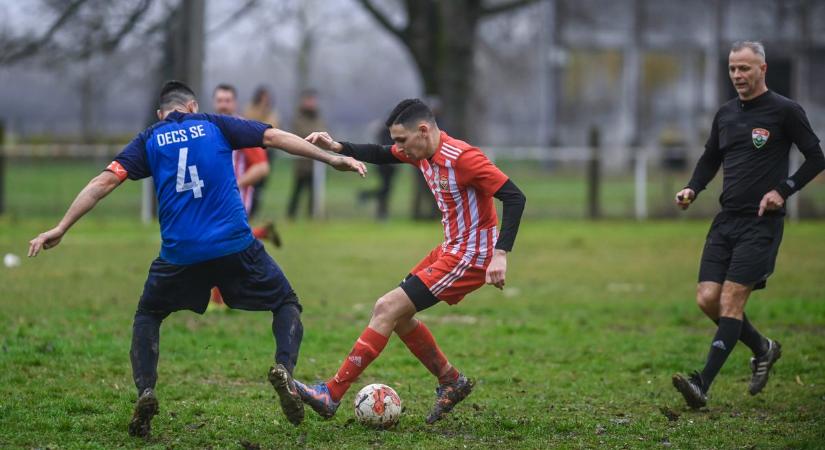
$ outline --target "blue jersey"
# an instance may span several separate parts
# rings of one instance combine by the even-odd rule
[[[271,126],[261,123],[227,116],[207,114],[187,114],[172,111],[164,120],[153,125],[141,133],[117,156],[108,169],[123,179],[127,178],[135,180],[151,176],[154,180],[162,239],[161,258],[175,265],[188,265],[242,251],[252,243],[254,238],[247,222],[247,216],[241,200],[233,169],[232,152],[234,148],[261,147],[264,131]]]

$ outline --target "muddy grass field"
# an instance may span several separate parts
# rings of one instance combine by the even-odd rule
[[[423,420],[433,400],[434,380],[396,337],[348,394],[336,418],[324,422],[308,409],[305,423],[293,428],[279,410],[266,376],[273,350],[269,314],[241,312],[172,315],[162,326],[158,395],[162,404],[149,441],[129,437],[125,431],[136,395],[131,378],[128,353],[132,316],[150,263],[160,246],[157,230],[120,219],[93,216],[70,233],[61,246],[12,269],[0,268],[0,448],[242,448],[359,448],[383,446],[397,448],[603,448],[818,448],[825,440],[825,222],[787,225],[777,269],[766,290],[753,295],[746,311],[759,329],[783,343],[783,354],[765,391],[755,398],[747,395],[749,349],[739,344],[714,384],[708,409],[688,411],[669,383],[673,372],[700,368],[715,329],[693,304],[696,268],[708,222],[647,223],[609,222],[602,223],[527,221],[510,258],[506,291],[485,287],[454,308],[440,304],[422,315],[454,365],[478,380],[476,391],[446,419],[430,427]],[[296,375],[305,381],[330,377],[365,325],[375,298],[393,287],[440,238],[438,224],[333,223],[284,225],[285,248],[273,252],[303,301],[305,338]],[[374,431],[355,424],[351,401],[358,387],[375,381],[389,384],[398,391],[406,407],[399,426],[388,431]],[[0,253],[24,253],[27,240],[51,222],[0,219]]]

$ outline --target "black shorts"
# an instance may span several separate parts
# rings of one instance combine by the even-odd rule
[[[699,272],[699,282],[708,281],[722,283],[726,280],[749,286],[755,290],[764,288],[768,277],[773,273],[776,259],[783,234],[784,220],[782,216],[743,216],[721,211],[715,218],[707,235]]]
[[[232,308],[254,311],[276,310],[286,303],[294,303],[301,309],[298,299],[286,277],[258,240],[254,240],[252,244],[243,251],[191,265],[176,265],[159,258],[152,262],[138,307],[139,311],[165,315],[178,310],[191,310],[200,314],[206,310],[212,287],[218,287],[226,305]]]
[[[429,289],[419,277],[409,273],[399,285],[411,300],[415,307],[417,312],[422,311],[438,303],[440,300],[433,295]]]

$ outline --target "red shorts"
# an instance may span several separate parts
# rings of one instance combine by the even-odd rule
[[[410,273],[418,277],[436,298],[449,304],[455,304],[461,301],[464,296],[477,289],[485,284],[486,268],[489,262],[483,266],[476,266],[462,259],[465,255],[459,254],[443,253],[440,245],[434,249],[413,268]]]

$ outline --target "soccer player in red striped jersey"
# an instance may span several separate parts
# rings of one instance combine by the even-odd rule
[[[235,149],[232,155],[233,167],[242,203],[249,219],[251,211],[255,187],[269,175],[270,167],[266,151],[258,146],[249,148]],[[234,86],[227,84],[220,84],[213,90],[213,107],[216,113],[232,116],[237,116],[237,92]],[[264,225],[252,228],[253,235],[260,240],[268,240],[277,247],[281,247],[281,240],[273,222],[267,221]],[[212,288],[210,300],[210,308],[222,308],[225,304],[218,288]]]
[[[233,153],[233,165],[241,199],[248,216],[251,212],[253,198],[256,185],[263,181],[270,173],[270,167],[266,151],[258,146],[252,148],[236,149]],[[213,93],[213,106],[216,113],[233,116],[237,116],[237,95],[235,87],[229,84],[218,84]],[[256,238],[263,240],[269,240],[277,247],[281,246],[280,237],[271,222],[267,222],[264,226],[252,228],[253,234]]]
[[[426,423],[434,423],[470,394],[474,383],[452,366],[423,322],[415,318],[415,314],[442,301],[452,305],[457,304],[468,294],[487,283],[503,290],[506,273],[506,254],[512,249],[526,200],[516,185],[488,159],[480,149],[440,131],[430,109],[418,99],[408,99],[399,103],[385,122],[395,143],[391,146],[337,142],[326,132],[314,132],[305,139],[318,146],[366,162],[377,164],[407,163],[416,166],[425,178],[442,214],[444,240],[417,264],[399,287],[387,293],[376,301],[370,321],[336,374],[325,383],[307,385],[296,381],[296,386],[304,401],[323,417],[332,417],[349,387],[384,348],[393,330],[408,348],[438,380],[435,404],[426,419]],[[503,201],[503,220],[500,232],[493,197]]]

